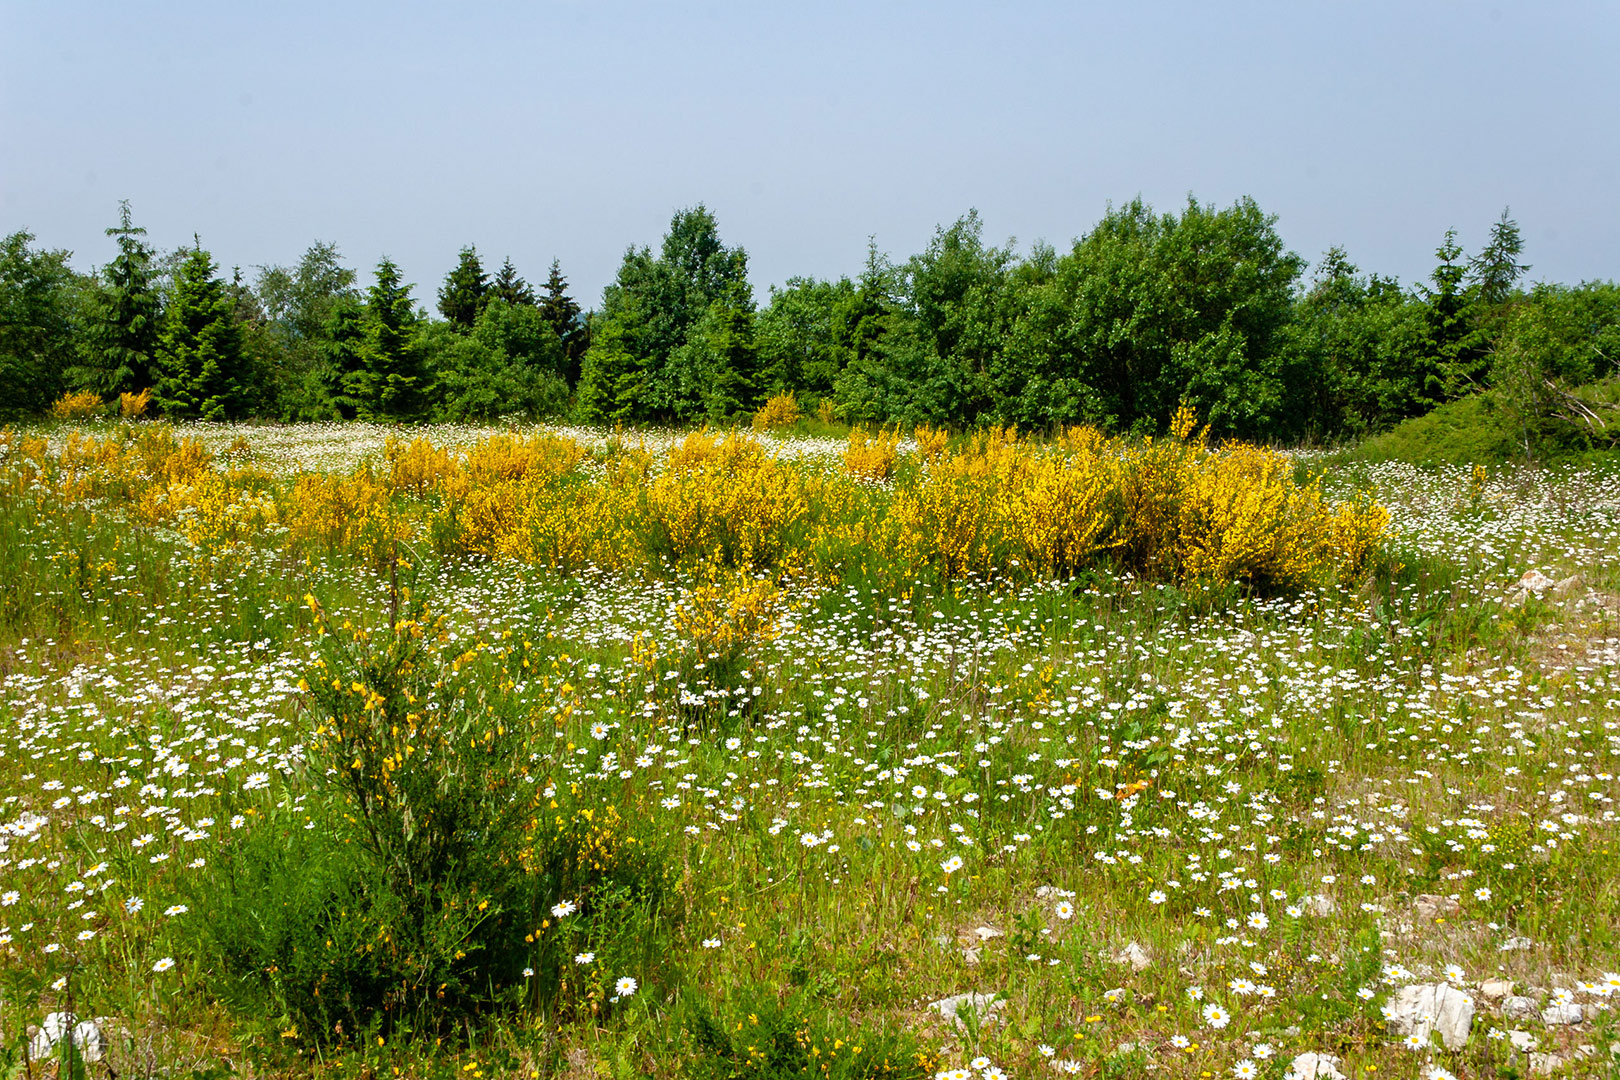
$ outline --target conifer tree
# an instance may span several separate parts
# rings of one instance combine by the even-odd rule
[[[385,256],[377,266],[375,282],[368,291],[364,341],[361,350],[365,375],[358,381],[360,392],[357,412],[360,419],[377,420],[407,418],[418,413],[425,390],[425,381],[411,337],[415,317],[410,298],[410,285],[402,283],[398,266]]]
[[[1518,224],[1511,219],[1509,208],[1504,208],[1500,218],[1492,227],[1487,246],[1469,262],[1469,279],[1477,290],[1481,302],[1493,308],[1507,301],[1513,293],[1517,282],[1530,268],[1528,264],[1522,264],[1517,260],[1525,248]]]
[[[517,272],[510,258],[507,257],[490,288],[489,299],[499,299],[515,306],[520,305],[534,306],[537,302],[533,289]]]
[[[324,400],[339,419],[355,419],[363,408],[367,386],[365,308],[358,299],[343,296],[332,308],[323,326],[318,349],[319,363],[318,380]]]
[[[488,276],[484,271],[474,246],[468,246],[461,250],[457,266],[447,275],[444,284],[439,290],[438,309],[445,318],[465,329],[471,328],[489,296],[490,288]]]
[[[116,239],[119,253],[100,273],[100,286],[92,295],[82,364],[73,371],[76,382],[107,397],[152,387],[161,316],[160,299],[155,287],[154,250],[140,239],[146,229],[134,226],[128,200],[120,202],[120,223],[105,232]]]
[[[540,310],[557,334],[562,343],[566,366],[565,374],[571,386],[580,379],[581,359],[589,345],[589,329],[581,308],[568,294],[568,282],[561,273],[559,260],[554,259],[551,265],[543,296],[539,302]]]
[[[181,264],[159,342],[156,383],[153,389],[154,402],[165,415],[176,418],[220,421],[243,416],[249,387],[244,372],[242,337],[236,317],[236,304],[210,256],[198,243]]]
[[[1448,229],[1441,247],[1436,251],[1437,265],[1431,276],[1433,287],[1424,290],[1429,309],[1427,336],[1430,370],[1425,373],[1425,389],[1432,405],[1460,396],[1477,386],[1477,380],[1483,373],[1484,352],[1475,333],[1475,302],[1478,292],[1466,284],[1467,267],[1460,261],[1463,253],[1454,229]]]

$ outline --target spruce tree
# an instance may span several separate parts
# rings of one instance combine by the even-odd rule
[[[504,260],[502,266],[490,288],[489,298],[503,300],[512,305],[534,306],[537,302],[533,289],[517,272],[509,257]]]
[[[199,244],[187,256],[176,277],[174,291],[159,342],[154,402],[165,415],[175,418],[221,421],[242,416],[247,395],[241,332],[236,317],[236,300],[218,275],[213,259]]]
[[[1431,276],[1433,287],[1424,290],[1428,307],[1427,348],[1430,370],[1425,373],[1425,391],[1431,406],[1462,395],[1477,387],[1479,378],[1483,373],[1484,353],[1475,330],[1475,304],[1478,292],[1466,284],[1466,266],[1460,261],[1463,253],[1453,229],[1447,231],[1443,244],[1436,252],[1437,265]]]
[[[568,294],[568,282],[561,273],[559,260],[554,259],[551,265],[543,297],[539,302],[540,309],[562,342],[566,366],[566,376],[571,386],[580,379],[582,357],[589,346],[589,330],[581,308]]]
[[[410,286],[402,283],[398,267],[386,257],[377,265],[375,282],[368,291],[364,341],[361,353],[364,364],[364,377],[357,381],[360,389],[358,415],[363,420],[386,420],[408,418],[419,412],[425,381],[411,337],[415,318],[410,298]]]
[[[676,213],[656,258],[649,247],[628,249],[614,282],[605,288],[601,308],[589,322],[590,341],[583,354],[577,408],[581,418],[681,421],[751,398],[755,390],[753,334],[742,334],[742,322],[753,323],[753,303],[746,276],[747,258],[742,248],[727,248],[719,239],[713,215],[702,205]],[[746,360],[748,371],[716,370]],[[561,274],[554,266],[553,279],[561,292]],[[695,328],[708,317],[701,335]]]
[[[1487,246],[1469,262],[1469,279],[1477,290],[1480,301],[1490,307],[1500,306],[1511,297],[1518,281],[1531,267],[1518,261],[1525,247],[1517,223],[1511,219],[1509,209],[1505,207],[1500,218],[1492,227]]]
[[[438,308],[445,318],[465,329],[470,329],[487,300],[490,290],[489,280],[481,265],[475,247],[469,245],[461,250],[457,266],[447,275],[438,295]]]
[[[343,296],[332,307],[323,326],[317,350],[319,359],[317,379],[325,405],[338,418],[347,420],[356,418],[364,407],[368,375],[365,350],[366,333],[365,308],[357,298]]]
[[[101,272],[99,286],[92,295],[82,364],[73,371],[76,382],[107,397],[152,387],[161,322],[160,300],[155,285],[154,251],[140,239],[146,229],[134,226],[128,200],[120,202],[120,223],[105,232],[116,239],[119,253]]]

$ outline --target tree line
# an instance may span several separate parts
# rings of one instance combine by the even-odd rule
[[[1040,243],[1026,253],[986,244],[976,212],[937,230],[924,251],[898,262],[870,247],[861,272],[834,280],[794,277],[757,304],[743,248],[723,244],[714,215],[702,205],[676,213],[658,248],[630,247],[595,311],[575,302],[557,261],[537,289],[506,259],[492,276],[470,245],[438,288],[434,313],[419,304],[393,261],[381,259],[364,289],[332,243],[314,243],[296,265],[225,275],[201,243],[160,254],[122,204],[110,262],[87,275],[72,270],[68,252],[40,247],[26,230],[0,239],[0,419],[43,414],[63,392],[90,390],[106,398],[149,389],[156,410],[175,419],[485,420],[509,416],[633,423],[732,422],[781,392],[850,423],[1014,424],[1032,430],[1082,422],[1133,434],[1163,431],[1176,406],[1186,401],[1221,434],[1288,441],[1358,437],[1490,385],[1516,380],[1578,386],[1609,375],[1620,356],[1620,287],[1611,282],[1527,285],[1521,232],[1506,210],[1471,258],[1447,232],[1428,280],[1410,286],[1358,269],[1340,247],[1326,253],[1311,273],[1251,198],[1220,208],[1190,200],[1176,212],[1157,212],[1138,199],[1114,209],[1065,251]]]

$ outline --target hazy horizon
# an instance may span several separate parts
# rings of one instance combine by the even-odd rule
[[[26,228],[85,271],[108,260],[119,200],[128,198],[151,243],[168,250],[199,236],[224,268],[293,263],[314,240],[333,241],[364,282],[381,255],[394,257],[426,307],[463,244],[476,244],[491,273],[507,255],[536,284],[556,256],[581,304],[595,307],[628,245],[656,245],[674,210],[703,202],[716,214],[724,240],[747,249],[758,300],[790,276],[856,274],[870,238],[897,260],[923,249],[935,229],[977,208],[989,243],[1046,241],[1063,249],[1114,206],[1139,195],[1160,210],[1253,195],[1291,248],[1313,263],[1336,244],[1363,270],[1421,281],[1448,226],[1472,253],[1506,205],[1522,227],[1533,281],[1620,277],[1620,210],[1612,187],[1620,162],[1613,107],[1620,98],[1620,8],[1599,3],[1401,4],[1107,7],[1027,3],[1002,12],[961,4],[828,5],[786,12],[714,3],[695,13],[671,4],[553,2],[444,11],[420,4],[289,5],[241,11],[181,2],[144,12],[104,3],[0,5],[0,233]]]

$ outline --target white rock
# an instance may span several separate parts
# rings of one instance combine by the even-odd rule
[[[99,1062],[105,1052],[105,1040],[100,1027],[92,1020],[79,1021],[73,1013],[55,1012],[47,1016],[28,1046],[28,1057],[32,1060],[46,1060],[59,1053],[58,1047],[70,1029],[72,1033],[72,1041],[82,1059],[88,1063]]]
[[[1288,1080],[1345,1080],[1345,1076],[1338,1068],[1339,1060],[1334,1056],[1312,1052],[1307,1052],[1297,1056],[1292,1062],[1286,1076]]]
[[[1326,896],[1318,894],[1305,897],[1302,905],[1308,913],[1316,917],[1327,917],[1333,915],[1336,910],[1336,905],[1332,899]]]
[[[1046,885],[1037,887],[1034,894],[1037,899],[1044,900],[1055,898],[1061,895],[1061,891],[1057,887]]]
[[[949,997],[930,1003],[929,1010],[938,1012],[944,1018],[953,1022],[960,1028],[966,1028],[958,1010],[970,1011],[982,1022],[1006,1008],[1006,1000],[998,1000],[995,994],[980,994],[970,992]]]
[[[1391,1028],[1399,1036],[1415,1035],[1426,1044],[1432,1034],[1438,1032],[1447,1050],[1459,1050],[1466,1044],[1475,1008],[1472,997],[1446,984],[1422,984],[1403,987],[1386,1009]]]
[[[1534,998],[1523,996],[1509,996],[1502,1002],[1501,1011],[1504,1018],[1510,1020],[1525,1020],[1533,1018],[1537,1015],[1539,1006]]]
[[[1534,946],[1533,941],[1526,937],[1516,936],[1510,938],[1499,947],[1499,952],[1530,951]]]
[[[1518,580],[1517,587],[1526,592],[1538,595],[1555,587],[1557,583],[1552,579],[1538,570],[1529,570]]]
[[[1581,1023],[1583,1018],[1582,1007],[1578,1004],[1567,1002],[1555,1002],[1542,1011],[1541,1016],[1544,1023],[1549,1026],[1575,1025]]]
[[[1529,1052],[1537,1046],[1537,1041],[1531,1034],[1523,1030],[1515,1029],[1508,1032],[1510,1042],[1514,1048],[1522,1052]]]
[[[1572,575],[1558,581],[1553,589],[1554,595],[1560,597],[1567,596],[1577,588],[1581,583],[1579,575]]]
[[[981,942],[987,942],[992,939],[1005,936],[1003,932],[995,928],[986,925],[977,927],[973,932]]]
[[[1561,1055],[1550,1053],[1531,1053],[1529,1057],[1531,1074],[1548,1074],[1556,1070],[1565,1062]]]
[[[1134,941],[1127,944],[1114,958],[1116,963],[1128,964],[1136,971],[1142,971],[1151,965],[1151,958],[1146,950]]]
[[[1482,996],[1488,1000],[1495,1001],[1500,1000],[1512,994],[1515,983],[1511,980],[1487,980],[1481,984],[1480,990]]]
[[[1421,894],[1414,899],[1413,905],[1415,912],[1420,919],[1431,922],[1438,917],[1450,917],[1460,912],[1460,903],[1447,896],[1431,894]]]
[[[980,950],[978,947],[968,946],[961,949],[964,964],[968,966],[977,966],[980,962]]]

